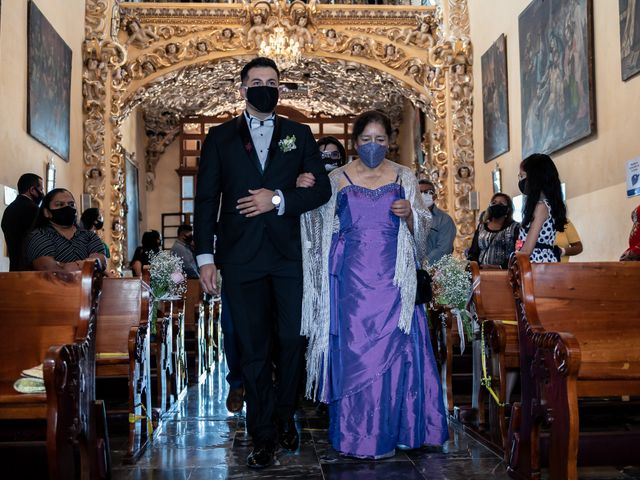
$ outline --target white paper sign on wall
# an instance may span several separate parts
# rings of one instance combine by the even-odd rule
[[[626,162],[626,185],[627,197],[631,197],[635,196],[640,195],[640,157]]]

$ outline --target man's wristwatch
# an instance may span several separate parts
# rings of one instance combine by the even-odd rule
[[[271,202],[273,204],[276,209],[278,209],[280,205],[282,200],[279,194],[275,193],[272,197]]]

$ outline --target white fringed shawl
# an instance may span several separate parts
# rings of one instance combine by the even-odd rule
[[[329,348],[330,307],[329,286],[329,257],[332,235],[338,228],[335,212],[339,181],[346,167],[342,167],[333,171],[329,176],[332,188],[332,195],[330,200],[320,208],[303,214],[301,218],[302,253],[304,282],[303,289],[302,318],[301,334],[307,336],[309,341],[306,359],[307,374],[306,397],[316,399],[320,385],[322,385],[320,401],[327,401],[327,371]],[[431,213],[425,205],[419,191],[416,177],[410,169],[398,165],[399,181],[404,188],[406,197],[411,203],[413,214],[413,236],[404,220],[400,222],[397,247],[397,256],[393,283],[400,288],[401,306],[398,328],[409,334],[415,306],[416,284],[416,265],[422,265],[426,258],[426,242],[431,223]]]

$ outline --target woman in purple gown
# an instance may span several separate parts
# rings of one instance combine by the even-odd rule
[[[416,267],[426,256],[424,249],[431,216],[420,197],[416,179],[410,170],[386,159],[391,126],[388,117],[378,111],[364,112],[353,124],[353,141],[360,158],[330,173],[334,196],[325,206],[304,216],[302,226],[304,256],[303,334],[310,338],[307,356],[307,394],[329,404],[330,419],[329,438],[333,447],[342,454],[364,458],[380,458],[392,456],[397,448],[416,448],[426,444],[441,444],[449,437],[440,381],[429,339],[424,306],[415,306]]]

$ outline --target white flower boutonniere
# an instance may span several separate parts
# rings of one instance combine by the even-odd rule
[[[280,140],[278,144],[280,148],[280,150],[284,153],[286,153],[296,149],[297,147],[295,143],[296,139],[295,135],[290,135]]]

